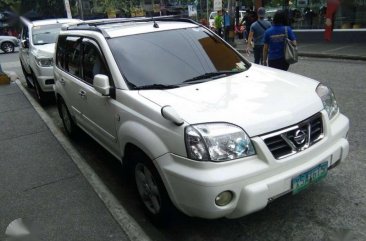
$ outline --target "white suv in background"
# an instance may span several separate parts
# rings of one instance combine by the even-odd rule
[[[67,23],[73,23],[80,22],[80,20],[72,19],[58,19],[40,20],[31,22],[24,18],[21,18],[22,26],[19,55],[21,65],[28,87],[35,88],[37,97],[41,104],[44,104],[48,96],[47,96],[46,92],[52,92],[53,90],[54,79],[53,74],[53,58],[56,40],[61,29],[62,24]]]
[[[136,186],[141,199],[149,215],[158,221],[168,216],[174,206],[187,215],[211,219],[220,217],[237,218],[264,208],[271,201],[287,193],[296,193],[325,177],[328,171],[346,158],[349,148],[347,137],[350,121],[340,113],[333,91],[317,81],[298,75],[250,63],[228,44],[207,28],[185,19],[155,18],[140,18],[91,21],[63,28],[58,39],[55,57],[55,91],[58,107],[66,131],[71,137],[79,126],[122,162],[126,169],[133,173]]]

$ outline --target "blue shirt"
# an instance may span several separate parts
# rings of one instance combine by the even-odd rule
[[[284,58],[284,40],[286,36],[285,31],[285,26],[287,29],[287,34],[289,39],[293,41],[297,39],[296,38],[291,28],[292,27],[287,26],[277,25],[273,25],[272,27],[267,30],[266,30],[264,38],[264,43],[269,45],[269,48],[268,59],[271,60]]]
[[[265,31],[271,27],[271,23],[269,21],[263,20],[258,20],[252,24],[250,28],[250,32],[253,32],[253,39],[254,45],[264,45],[264,35]],[[261,23],[263,26],[263,27],[260,25]],[[260,24],[258,23],[259,21],[260,23]]]

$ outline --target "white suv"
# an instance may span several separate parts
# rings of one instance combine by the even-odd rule
[[[347,137],[350,122],[340,112],[332,90],[314,80],[294,74],[250,63],[234,49],[210,30],[189,20],[164,18],[154,19],[138,19],[122,19],[88,22],[66,28],[60,33],[55,54],[55,90],[60,115],[67,133],[72,136],[79,127],[89,134],[127,167],[132,167],[138,192],[148,213],[157,220],[165,217],[171,209],[172,204],[187,215],[211,219],[221,217],[236,218],[264,208],[269,202],[287,193],[296,193],[326,176],[327,171],[346,158],[349,148]]]
[[[28,87],[35,88],[37,97],[42,105],[44,104],[47,98],[47,92],[52,92],[53,90],[54,79],[53,74],[53,58],[56,40],[61,29],[62,24],[67,23],[73,23],[80,22],[80,20],[72,19],[58,19],[40,20],[31,22],[24,18],[21,18],[22,22],[21,41],[19,56],[21,65]]]

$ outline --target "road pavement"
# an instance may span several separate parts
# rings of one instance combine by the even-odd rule
[[[1,180],[0,193],[0,230],[5,230],[14,219],[22,218],[34,236],[34,240],[56,240],[60,239],[65,240],[128,240],[127,236],[118,225],[74,163],[68,154],[62,147],[19,88],[14,82],[9,85],[0,86],[0,174]],[[0,240],[5,240],[4,233],[0,232]]]

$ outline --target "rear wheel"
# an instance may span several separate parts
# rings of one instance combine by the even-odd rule
[[[64,101],[62,100],[60,100],[58,104],[58,108],[59,114],[62,120],[64,128],[68,136],[73,137],[77,134],[78,129],[77,126],[72,118],[66,105]]]
[[[3,44],[2,42],[1,49],[6,53],[13,53],[15,49],[15,47],[13,43],[9,42],[4,42]]]

